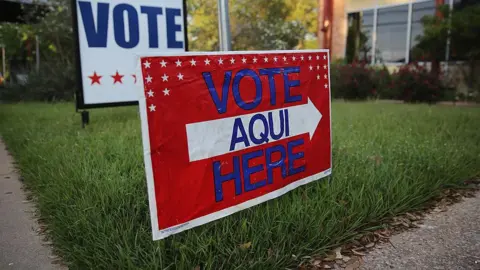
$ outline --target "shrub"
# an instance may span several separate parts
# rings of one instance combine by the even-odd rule
[[[427,69],[415,63],[412,64],[404,65],[397,71],[392,74],[392,80],[391,89],[392,93],[398,93],[397,98],[402,100],[405,102],[414,103],[419,102],[434,103],[442,100],[447,91],[447,87],[443,85],[442,80],[429,72]]]
[[[39,72],[32,72],[28,74],[28,79],[23,83],[8,84],[6,88],[0,88],[0,100],[12,102],[25,101],[43,101],[47,102],[60,101],[69,101],[73,100],[76,87],[76,80],[75,71],[73,65],[62,66],[56,65],[49,65],[46,63],[42,63],[42,67]]]
[[[378,98],[385,99],[395,99],[399,96],[397,92],[391,87],[392,83],[392,76],[389,71],[385,65],[384,65],[380,68],[374,68],[373,71],[373,80],[377,88],[376,87],[377,92],[376,94]]]
[[[331,71],[332,89],[332,96],[335,98],[342,98],[348,100],[365,100],[370,97],[376,97],[377,93],[377,86],[374,81],[373,74],[373,70],[364,64],[352,63],[354,64],[342,65],[332,65]]]

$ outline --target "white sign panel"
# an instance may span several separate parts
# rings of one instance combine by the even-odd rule
[[[105,0],[101,1],[89,0],[75,0],[78,35],[79,54],[82,88],[77,95],[78,100],[77,106],[81,108],[111,106],[137,102],[136,84],[140,82],[140,74],[136,73],[136,62],[138,53],[155,52],[185,52],[184,0],[137,0],[133,1],[117,0]]]

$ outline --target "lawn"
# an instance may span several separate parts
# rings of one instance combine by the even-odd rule
[[[91,110],[91,124],[85,129],[81,128],[79,115],[75,113],[73,104],[25,104],[0,106],[0,133],[16,159],[26,183],[36,195],[42,218],[48,225],[52,241],[72,269],[192,269],[199,265],[204,269],[281,269],[297,265],[303,256],[312,256],[351,238],[358,232],[374,228],[386,218],[420,206],[437,194],[445,187],[453,186],[480,173],[480,108],[464,108],[441,106],[334,102],[333,107],[333,176],[330,180],[318,181],[299,188],[279,198],[219,220],[156,242],[151,241],[150,224],[142,152],[139,115],[136,107]]]

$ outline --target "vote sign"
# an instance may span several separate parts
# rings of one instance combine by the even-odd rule
[[[139,101],[140,107],[147,179],[154,239],[159,239],[231,214],[282,195],[299,186],[323,178],[331,173],[331,131],[330,108],[329,56],[327,50],[291,51],[208,53],[186,53],[177,55],[145,56],[140,58],[143,88]]]
[[[76,22],[75,27],[78,33],[77,39],[79,48],[79,74],[82,87],[77,94],[78,101],[77,106],[81,108],[100,107],[125,104],[138,102],[138,96],[135,90],[137,86],[140,75],[136,73],[137,54],[154,51],[169,52],[185,52],[184,5],[184,0],[137,0],[133,1],[117,0],[73,0],[73,8]]]

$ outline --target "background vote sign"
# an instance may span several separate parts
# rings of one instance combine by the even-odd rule
[[[119,0],[74,0],[74,13],[77,23],[80,67],[82,90],[78,95],[80,108],[98,107],[139,101],[135,89],[140,76],[136,74],[136,53],[141,52],[157,51],[181,52],[185,51],[185,41],[183,0],[137,0],[133,1]]]
[[[161,239],[173,234],[223,217],[281,195],[299,186],[331,174],[331,139],[329,65],[328,51],[324,50],[309,51],[234,52],[222,53],[185,53],[177,55],[140,57],[143,89],[139,102],[141,115],[146,168],[154,239]]]

